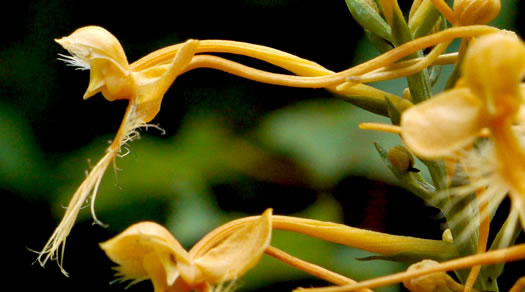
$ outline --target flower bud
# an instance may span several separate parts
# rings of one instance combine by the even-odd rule
[[[404,99],[412,101],[412,96],[409,88],[404,88],[402,92],[402,96]]]
[[[101,91],[105,98],[111,101],[118,99],[129,99],[133,97],[135,93],[134,83],[129,70],[129,64],[123,49],[119,42],[113,35],[103,28],[96,26],[89,26],[78,29],[69,36],[54,40],[68,51],[72,56],[66,59],[67,62],[85,69],[90,69],[90,82],[87,90],[84,95],[84,100]]]
[[[447,228],[442,234],[442,240],[446,242],[452,243],[454,242],[453,237],[451,230],[452,229]]]
[[[427,292],[431,291],[436,292],[444,292],[449,291],[448,286],[450,282],[449,276],[444,272],[438,272],[430,274],[405,280],[403,284],[406,288],[412,292]],[[416,270],[433,266],[440,264],[436,261],[430,260],[424,260],[410,266],[406,271]]]
[[[389,150],[387,154],[387,158],[390,163],[397,169],[401,172],[404,173],[414,170],[414,159],[411,153],[403,146],[397,145]]]
[[[495,18],[499,13],[501,6],[500,0],[455,0],[453,6],[454,13],[458,22],[458,25],[465,25],[484,24],[488,23]]]

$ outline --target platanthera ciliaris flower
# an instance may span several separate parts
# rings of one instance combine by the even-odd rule
[[[459,196],[469,195],[476,191],[481,191],[478,204],[487,206],[481,213],[481,218],[486,218],[495,211],[507,194],[510,198],[512,206],[509,217],[514,228],[519,218],[525,228],[525,152],[523,134],[518,131],[519,125],[523,123],[519,110],[523,108],[524,88],[521,82],[525,75],[525,44],[511,33],[502,32],[484,36],[472,41],[466,53],[461,73],[461,78],[455,87],[407,110],[403,113],[401,122],[402,136],[406,144],[417,156],[427,159],[438,159],[459,156],[464,171],[470,182],[465,185],[451,188],[451,194]],[[508,228],[505,232],[502,243],[508,243],[513,228]],[[451,223],[465,219],[466,212],[457,214]],[[487,129],[489,133],[488,138],[480,139],[480,132]]]
[[[82,69],[90,69],[90,82],[84,96],[84,100],[99,92],[109,101],[124,99],[130,100],[124,118],[115,138],[102,159],[97,163],[77,190],[68,206],[64,217],[40,254],[38,260],[43,266],[48,259],[57,259],[57,254],[64,244],[82,205],[90,194],[92,194],[92,213],[95,221],[99,223],[94,214],[94,200],[98,187],[107,168],[119,153],[122,145],[138,137],[137,129],[146,126],[158,113],[163,96],[178,75],[184,70],[191,60],[197,49],[199,42],[194,40],[187,41],[181,48],[171,62],[160,64],[136,71],[131,69],[121,45],[113,35],[103,28],[94,26],[89,26],[76,30],[70,36],[55,40],[69,52],[72,56],[65,56],[64,60],[69,63]],[[58,258],[60,267],[62,258]]]
[[[100,92],[108,101],[127,99],[129,103],[121,125],[114,139],[99,162],[95,165],[76,191],[68,205],[64,217],[37,258],[42,266],[49,260],[57,259],[62,268],[62,258],[65,241],[86,199],[91,195],[91,212],[95,222],[101,224],[94,214],[95,195],[106,170],[119,154],[122,146],[128,142],[138,137],[137,129],[146,126],[159,112],[163,96],[178,75],[190,70],[206,67],[216,69],[260,82],[284,86],[311,88],[325,88],[339,95],[358,98],[352,99],[357,104],[365,104],[373,111],[386,113],[385,97],[398,107],[403,108],[410,106],[412,102],[361,83],[359,76],[369,73],[374,70],[387,70],[379,73],[389,73],[389,69],[384,67],[424,48],[460,37],[470,37],[492,32],[497,29],[486,26],[474,26],[466,28],[453,28],[417,39],[393,49],[378,57],[359,65],[337,73],[329,70],[314,62],[268,47],[240,42],[220,40],[191,40],[155,51],[133,63],[129,64],[123,49],[117,39],[105,29],[93,25],[76,30],[69,36],[56,40],[61,45],[72,55],[61,58],[72,65],[90,71],[90,81],[83,99],[88,98]],[[228,53],[242,55],[264,61],[287,70],[294,74],[279,74],[256,69],[216,56],[202,53]],[[408,75],[414,74],[410,70],[401,73]],[[434,62],[433,58],[423,68]],[[394,68],[394,75],[400,73]],[[445,63],[451,61],[446,57]]]
[[[124,99],[130,100],[137,107],[136,114],[142,121],[146,123],[152,120],[160,109],[160,105],[163,96],[175,79],[186,67],[195,53],[199,44],[198,40],[190,40],[186,42],[171,63],[150,67],[137,71],[131,70],[123,49],[118,40],[113,35],[103,28],[96,26],[88,26],[75,30],[70,36],[55,40],[73,56],[66,56],[64,60],[81,68],[90,70],[90,82],[84,96],[84,100],[100,92],[109,101]]]
[[[202,291],[210,291],[214,285],[237,279],[256,265],[270,243],[272,230],[272,212],[269,208],[258,219],[251,222],[234,231],[222,241],[207,250],[187,252],[171,234],[162,226],[152,222],[144,222],[133,225],[117,236],[99,245],[111,260],[119,265],[116,269],[118,277],[123,281],[129,280],[133,283],[148,279],[152,281],[155,292],[178,292],[195,290]]]

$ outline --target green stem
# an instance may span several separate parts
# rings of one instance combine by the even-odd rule
[[[396,1],[394,1],[395,3],[393,11],[393,16],[390,25],[391,26],[393,43],[397,47],[414,39],[411,31]],[[431,97],[431,90],[429,77],[427,72],[424,69],[423,71],[407,77],[408,85],[414,103],[418,103]],[[421,51],[410,55],[405,58],[407,60],[417,58],[422,56]]]

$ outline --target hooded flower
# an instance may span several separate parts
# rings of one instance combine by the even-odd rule
[[[94,203],[98,187],[107,168],[120,152],[122,146],[128,142],[138,137],[137,129],[145,126],[159,113],[162,98],[177,76],[183,72],[191,61],[197,49],[199,42],[195,40],[190,40],[183,44],[181,48],[170,62],[146,67],[136,71],[131,69],[122,47],[117,39],[105,29],[95,26],[87,26],[77,30],[69,36],[56,40],[61,45],[72,55],[61,59],[81,69],[90,69],[90,79],[88,87],[84,95],[84,100],[100,92],[109,101],[124,99],[129,100],[129,105],[118,132],[105,154],[99,161],[76,191],[68,205],[65,215],[38,257],[38,261],[43,265],[50,259],[56,259],[60,249],[64,247],[65,241],[72,227],[82,205],[91,194],[91,210],[95,222],[100,223],[94,213]],[[60,267],[62,260],[58,258]],[[62,268],[63,274],[68,274]]]
[[[110,259],[119,265],[116,269],[121,280],[131,280],[135,282],[150,279],[153,284],[155,292],[174,291],[189,291],[193,289],[201,290],[213,285],[236,279],[241,276],[256,265],[270,243],[272,227],[272,212],[269,208],[258,219],[236,230],[218,244],[197,255],[187,252],[180,244],[164,227],[152,222],[144,222],[133,225],[117,236],[101,244],[101,248],[105,251]]]
[[[63,60],[82,69],[90,69],[90,82],[84,96],[84,100],[100,92],[108,100],[128,99],[137,105],[137,112],[143,115],[142,120],[147,123],[153,119],[159,111],[162,98],[175,79],[188,66],[200,43],[196,40],[190,40],[186,42],[171,63],[152,66],[139,71],[132,71],[122,47],[118,40],[104,28],[96,26],[88,26],[76,30],[71,35],[55,40],[69,52],[72,56],[64,56]]]
[[[118,99],[129,99],[134,93],[134,81],[132,80],[127,59],[123,49],[118,40],[106,30],[100,27],[94,26],[89,26],[78,29],[69,36],[54,40],[71,53],[71,56],[64,56],[66,61],[81,68],[90,70],[90,81],[87,89],[84,95],[84,100],[101,91],[105,98],[111,101]]]

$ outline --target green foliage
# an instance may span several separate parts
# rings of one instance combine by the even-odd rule
[[[366,30],[388,41],[392,41],[391,32],[391,28],[381,16],[379,13],[378,8],[373,1],[359,0],[345,0],[349,10],[356,21]]]

